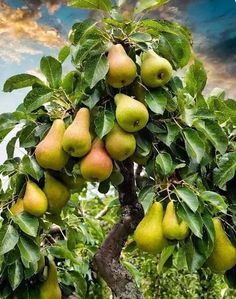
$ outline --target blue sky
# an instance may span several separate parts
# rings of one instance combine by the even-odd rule
[[[38,70],[40,58],[44,55],[56,55],[58,49],[62,46],[73,23],[89,16],[87,11],[70,8],[65,5],[65,0],[34,0],[30,1],[16,0],[2,0],[0,4],[0,88],[1,91],[4,82],[8,77],[15,74],[27,72],[38,75]],[[235,85],[236,79],[236,4],[235,0],[172,0],[166,7],[151,15],[154,17],[158,15],[171,20],[176,20],[190,27],[194,35],[194,48],[198,55],[204,61],[209,77],[209,89],[215,86],[222,87],[226,89],[229,96],[236,98],[236,89]],[[22,100],[28,90],[21,90],[10,93],[4,93],[0,91],[0,112],[13,111]]]

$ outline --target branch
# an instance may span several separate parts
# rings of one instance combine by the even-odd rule
[[[135,183],[133,162],[129,161],[125,161],[121,166],[121,172],[125,179],[124,179],[123,183],[118,186],[119,199],[121,206],[121,215],[120,220],[113,228],[99,250],[95,255],[92,264],[94,270],[101,275],[111,289],[113,294],[113,299],[125,299],[129,298],[136,299],[141,299],[142,296],[133,278],[126,268],[120,263],[121,252],[127,240],[129,235],[133,233],[136,227],[143,217],[144,215],[143,209],[137,198]]]

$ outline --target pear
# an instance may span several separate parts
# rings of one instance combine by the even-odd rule
[[[155,254],[160,253],[167,244],[167,240],[165,238],[163,234],[162,226],[163,214],[163,205],[159,202],[154,202],[147,213],[137,227],[134,234],[134,238],[138,247],[142,250],[150,253]]]
[[[82,190],[86,185],[86,183],[83,177],[79,175],[75,176],[70,176],[64,173],[60,175],[61,179],[66,186],[74,193],[76,192],[78,193],[82,191]]]
[[[165,214],[163,219],[162,226],[164,235],[167,239],[174,240],[183,240],[188,236],[189,232],[189,228],[187,224],[183,221],[179,224],[175,211],[174,201],[170,201],[167,206]]]
[[[62,145],[62,140],[65,130],[65,125],[62,119],[56,119],[53,123],[49,131],[45,137],[36,147],[35,153],[36,159],[39,165],[45,169],[60,170],[65,166],[69,158],[69,155],[63,150]]]
[[[145,127],[147,123],[149,118],[149,114],[147,109],[144,104],[124,94],[120,94],[115,95],[116,111],[116,119],[120,127],[124,130],[128,132],[136,132],[140,130]]]
[[[16,202],[17,203],[14,203],[10,209],[10,211],[13,215],[17,215],[23,212],[24,210],[24,206],[23,199],[19,198],[18,199]]]
[[[71,125],[67,128],[64,134],[62,142],[63,149],[72,156],[75,157],[81,157],[88,153],[91,147],[91,136],[89,131],[90,123],[90,113],[88,108],[81,108],[77,113],[74,120]]]
[[[112,45],[110,49],[109,48],[108,56],[109,70],[107,76],[107,80],[108,84],[115,88],[122,88],[122,87],[130,85],[134,80],[136,76],[136,65],[132,59],[127,55],[122,45],[120,44],[116,44],[118,45]]]
[[[145,53],[144,53],[142,57],[141,72],[141,78],[144,84],[149,87],[154,88],[162,86],[166,84],[170,79],[172,75],[173,70],[171,65],[168,60],[156,54],[153,50],[150,50]]]
[[[111,131],[110,131],[106,137],[105,144],[106,149],[109,154],[113,159],[118,161],[122,161],[126,159],[131,156],[134,152],[136,147],[136,140],[133,134],[127,132],[120,128],[118,124],[115,124]]]
[[[58,282],[57,274],[57,270],[56,266],[54,262],[51,258],[49,258],[48,273],[46,281],[44,281],[40,287],[40,299],[61,299],[62,297],[60,288]]]
[[[45,174],[45,182],[43,190],[48,200],[48,211],[53,214],[58,213],[60,213],[61,209],[63,208],[70,198],[70,192],[66,186],[61,182],[57,179],[52,176],[47,172]]]
[[[25,211],[35,216],[42,216],[47,210],[48,206],[48,202],[47,198],[45,194],[40,188],[37,184],[29,180],[27,183],[25,193],[23,198],[24,210]]]
[[[213,222],[215,231],[215,242],[213,250],[211,254],[206,263],[211,270],[212,272],[219,273],[223,273],[231,268],[236,265],[236,249],[231,242],[227,236],[222,226],[221,222],[219,218],[213,218]]]
[[[112,172],[113,166],[112,160],[106,151],[104,147],[104,142],[97,138],[93,141],[91,151],[81,160],[80,167],[81,174],[83,178],[89,181],[98,181],[100,182],[105,180],[110,176]]]

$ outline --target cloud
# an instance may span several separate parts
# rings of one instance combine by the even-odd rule
[[[64,0],[24,0],[26,6],[32,11],[34,11],[39,10],[42,5],[46,5],[48,10],[50,14],[52,14],[57,10],[59,9],[61,5],[66,3],[68,1]]]

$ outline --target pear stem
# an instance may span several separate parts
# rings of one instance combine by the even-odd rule
[[[144,216],[144,212],[142,206],[138,201],[136,190],[134,170],[134,166],[133,162],[127,160],[119,165],[124,179],[124,181],[118,187],[119,199],[121,206],[121,214],[120,221],[115,225],[94,257],[92,263],[93,270],[98,273],[106,282],[112,291],[113,299],[128,299],[126,298],[141,299],[143,297],[132,276],[124,266],[120,262],[120,258],[122,250],[127,240],[129,235],[133,233],[138,224]]]

